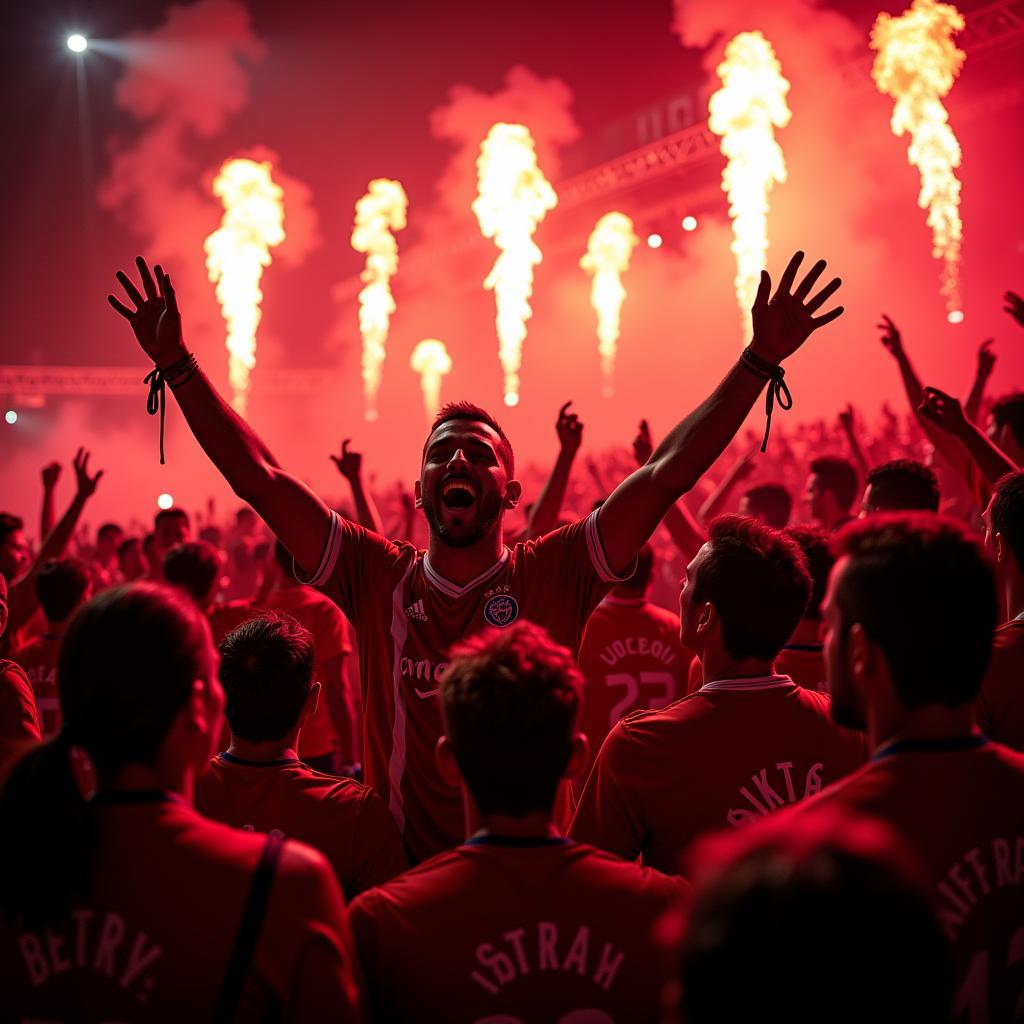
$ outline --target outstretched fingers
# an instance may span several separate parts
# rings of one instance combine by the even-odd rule
[[[144,302],[143,297],[129,277],[124,272],[119,270],[115,276],[122,286],[129,298],[137,307],[141,307]]]
[[[770,276],[766,270],[762,269],[760,274],[760,278],[754,304],[755,307],[764,307],[769,301],[771,290],[771,280]]]
[[[108,294],[107,298],[108,302],[114,309],[117,312],[125,318],[131,320],[135,314],[134,310],[130,309],[122,303],[112,294]]]
[[[784,271],[775,294],[776,299],[783,295],[790,295],[796,275],[805,253],[802,251],[797,251],[790,260]]]
[[[809,294],[827,265],[825,260],[818,260],[800,283],[794,293],[794,298],[801,302],[803,302]]]
[[[814,313],[829,300],[834,293],[838,290],[842,283],[841,279],[837,277],[832,280],[805,304],[805,311],[810,314]]]
[[[147,299],[155,299],[158,297],[156,288],[153,277],[145,260],[142,256],[136,256],[136,263]]]
[[[829,323],[836,319],[843,314],[845,310],[843,306],[838,306],[824,314],[811,318],[811,323],[814,329],[816,329]]]

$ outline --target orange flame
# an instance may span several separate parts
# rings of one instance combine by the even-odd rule
[[[529,300],[532,294],[533,268],[542,261],[542,253],[533,240],[537,225],[557,203],[557,195],[538,166],[532,135],[525,125],[498,123],[493,125],[482,144],[478,161],[478,195],[472,206],[485,237],[494,239],[500,253],[483,285],[495,292],[497,311],[496,324],[499,341],[499,355],[504,374],[504,402],[511,407],[519,402],[522,347],[527,333],[526,322],[532,315]]]
[[[933,257],[943,262],[940,288],[951,322],[962,322],[959,267],[963,228],[959,209],[961,185],[954,170],[961,164],[962,151],[941,99],[949,93],[967,55],[954,44],[953,35],[964,28],[965,20],[954,6],[934,0],[913,0],[912,6],[897,18],[885,13],[878,15],[871,33],[871,45],[877,52],[871,74],[880,92],[892,96],[895,103],[890,127],[897,138],[910,131],[909,162],[918,168],[922,182],[917,204],[928,211],[927,222],[933,233]]]
[[[735,284],[744,340],[752,334],[751,312],[761,272],[766,262],[768,246],[767,223],[769,193],[775,182],[785,182],[787,173],[783,152],[776,140],[774,128],[786,126],[792,116],[785,98],[790,88],[771,44],[759,31],[739,33],[727,45],[724,59],[715,70],[724,84],[709,100],[709,128],[721,137],[721,152],[729,159],[723,174],[722,187],[729,197],[734,239],[731,248],[737,261]]]
[[[229,379],[233,393],[232,406],[241,414],[245,414],[251,371],[256,361],[256,333],[261,318],[260,303],[263,297],[260,286],[263,269],[271,264],[270,248],[284,241],[283,189],[272,180],[270,163],[241,159],[225,161],[213,185],[213,193],[221,198],[224,208],[221,226],[205,239],[206,265],[210,281],[216,283],[216,294],[228,329],[226,343],[229,354]]]
[[[441,378],[452,370],[452,361],[443,342],[436,339],[426,339],[417,344],[411,355],[410,364],[413,371],[420,374],[426,416],[429,424],[436,417],[440,404]]]
[[[587,253],[580,259],[580,266],[593,276],[591,302],[597,314],[598,324],[597,330],[602,373],[605,381],[604,393],[608,398],[614,394],[613,381],[617,342],[620,335],[620,313],[627,294],[620,275],[628,269],[632,252],[638,241],[631,218],[619,212],[610,212],[600,219],[589,238]]]
[[[367,255],[366,266],[360,277],[366,283],[359,295],[360,306],[359,321],[363,343],[362,370],[366,420],[377,420],[377,403],[391,315],[395,312],[396,306],[390,287],[390,279],[398,270],[398,247],[393,232],[406,228],[408,199],[400,182],[388,179],[376,179],[369,182],[368,191],[356,204],[356,214],[351,243],[354,249]]]

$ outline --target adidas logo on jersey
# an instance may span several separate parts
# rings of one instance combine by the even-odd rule
[[[405,612],[408,618],[414,619],[420,621],[427,621],[428,617],[425,611],[423,600],[421,599],[416,601],[411,605],[405,608]]]

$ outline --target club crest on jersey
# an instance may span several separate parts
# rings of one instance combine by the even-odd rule
[[[505,594],[500,594],[492,597],[485,603],[483,612],[485,620],[490,624],[497,627],[507,627],[517,619],[519,614],[519,607],[517,601],[512,596]]]

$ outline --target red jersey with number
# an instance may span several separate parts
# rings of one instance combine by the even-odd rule
[[[1024,1012],[1024,756],[978,736],[959,743],[897,743],[881,751],[866,766],[794,812],[804,815],[838,807],[845,811],[882,820],[904,839],[926,865],[938,920],[952,946],[956,971],[954,978],[954,1020],[968,1023],[1019,1020]]]
[[[990,738],[1017,751],[1024,751],[1024,619],[1017,618],[996,628],[989,666],[975,705],[976,717],[981,730]]]
[[[663,708],[686,694],[689,666],[695,655],[681,644],[679,616],[639,598],[625,599],[609,595],[598,606],[588,621],[579,656],[579,666],[585,678],[582,727],[589,740],[592,760],[610,729],[622,718],[636,710]]]
[[[678,871],[683,851],[698,837],[717,828],[746,824],[813,794],[859,767],[868,756],[866,737],[837,727],[829,717],[829,696],[805,690],[783,675],[713,682],[660,712],[638,712],[621,721],[608,735],[581,796],[570,835],[631,860],[642,854],[644,863],[667,872]]]
[[[608,566],[597,527],[597,513],[536,540],[505,548],[496,563],[468,583],[458,586],[435,572],[427,554],[404,542],[391,542],[332,513],[327,548],[311,583],[320,587],[336,602],[356,628],[362,679],[365,739],[365,779],[383,797],[401,831],[412,861],[419,861],[464,839],[463,809],[459,789],[442,780],[433,753],[442,731],[438,698],[439,684],[451,646],[489,627],[506,627],[521,617],[544,627],[556,642],[576,653],[587,617],[617,578]]]
[[[273,590],[263,603],[264,607],[291,615],[313,634],[316,646],[314,673],[322,688],[315,714],[303,726],[299,740],[299,754],[302,759],[325,756],[336,748],[340,750],[342,763],[348,765],[358,761],[353,733],[354,703],[347,676],[325,678],[324,663],[348,656],[352,651],[348,623],[336,604],[323,594],[307,586],[291,586]],[[331,700],[347,707],[350,725],[347,735],[339,736],[330,714]],[[328,686],[336,687],[336,692],[327,694]]]
[[[485,837],[438,855],[385,886],[362,895],[350,907],[349,918],[374,1020],[453,1024],[490,1021],[512,1024],[540,1021],[560,1024],[658,1021],[662,984],[667,980],[663,951],[655,939],[655,924],[664,912],[684,900],[687,883],[623,861],[590,847],[559,839],[537,840]]]
[[[280,831],[285,837],[301,840],[323,853],[331,864],[347,899],[396,876],[408,867],[399,832],[385,806],[373,790],[350,779],[339,778],[317,772],[291,757],[269,762],[250,762],[225,752],[214,757],[196,784],[195,804],[203,815],[237,828],[261,832]]]
[[[22,667],[31,682],[44,740],[52,737],[60,730],[62,722],[57,681],[57,667],[62,637],[51,633],[45,633],[32,640],[14,654],[14,660]]]
[[[43,928],[18,927],[0,919],[0,1006],[26,1020],[136,1021],[212,1021],[266,836],[237,831],[204,818],[174,798],[159,794],[132,794],[145,800],[108,806],[94,804],[96,850],[86,896],[64,920]],[[236,1020],[321,1020],[326,1006],[342,1020],[358,1020],[358,996],[350,957],[342,897],[332,870],[321,854],[303,844],[288,842],[281,853]]]

